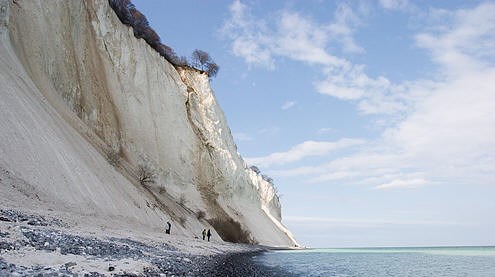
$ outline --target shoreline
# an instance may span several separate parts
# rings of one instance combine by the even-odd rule
[[[0,206],[0,276],[23,275],[40,275],[85,276],[189,276],[276,276],[270,269],[254,262],[253,257],[268,251],[280,250],[283,248],[221,242],[216,241],[206,242],[202,240],[170,235],[154,238],[150,235],[138,236],[129,232],[120,232],[94,229],[90,232],[71,227],[60,219],[6,208]]]
[[[213,267],[209,271],[203,272],[205,276],[246,276],[269,277],[275,277],[279,276],[290,277],[294,277],[299,276],[278,267],[272,268],[255,261],[254,257],[273,250],[262,250],[260,251],[248,252],[232,253],[223,255],[220,259],[214,262]]]

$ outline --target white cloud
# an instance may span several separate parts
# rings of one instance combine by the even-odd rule
[[[274,68],[274,63],[270,49],[267,46],[271,39],[266,35],[264,30],[266,29],[264,21],[252,18],[248,12],[246,6],[238,0],[235,0],[230,7],[231,17],[223,26],[222,31],[225,34],[232,40],[232,51],[235,56],[242,57],[250,65],[260,65],[270,69]]]
[[[296,102],[294,101],[286,101],[281,107],[281,109],[286,110],[292,108],[294,105],[295,107]]]
[[[346,157],[340,157],[323,164],[312,166],[307,166],[295,168],[273,169],[267,171],[270,176],[281,177],[298,177],[303,178],[304,182],[310,184],[316,183],[339,184],[347,184],[360,185],[370,187],[375,187],[385,183],[389,183],[395,180],[405,180],[424,179],[426,174],[418,169],[409,173],[414,164],[400,154],[396,153],[387,153],[390,149],[380,151],[375,149],[377,152],[358,152]],[[369,151],[372,146],[368,143],[359,147]]]
[[[432,11],[433,17],[440,17],[441,20],[449,22],[449,24],[441,24],[431,31],[418,34],[416,38],[417,45],[430,51],[433,59],[436,62],[442,67],[444,73],[453,77],[475,71],[480,71],[487,67],[493,67],[495,52],[495,18],[493,14],[495,11],[495,3],[484,3],[471,10],[460,10],[455,12],[439,11]]]
[[[386,9],[393,10],[404,10],[410,7],[411,4],[410,4],[408,0],[379,0],[379,2],[382,7]]]
[[[402,188],[417,188],[421,186],[425,185],[429,183],[427,180],[422,179],[418,179],[404,180],[396,179],[396,180],[376,186],[375,189],[382,189],[384,190]]]
[[[267,156],[261,157],[246,158],[247,163],[259,166],[263,166],[267,167],[273,165],[281,165],[298,161],[307,157],[325,155],[332,151],[335,151],[364,143],[364,141],[357,139],[342,139],[335,142],[306,141],[293,147],[289,150],[285,152],[281,152],[273,153]]]
[[[438,174],[454,176],[477,176],[484,180],[472,180],[477,183],[495,178],[485,171],[485,163],[495,158],[495,121],[495,89],[492,84],[495,79],[495,17],[495,4],[489,3],[480,5],[471,10],[460,10],[451,14],[453,19],[451,26],[441,26],[434,31],[417,36],[418,44],[429,50],[434,61],[438,63],[444,80],[431,88],[428,95],[415,103],[414,111],[404,120],[394,127],[388,129],[384,135],[386,142],[397,147],[411,157],[422,161],[427,166],[432,166]]]
[[[280,20],[277,23],[274,37],[269,46],[275,55],[287,57],[297,61],[305,62],[311,64],[316,64],[323,65],[340,63],[342,61],[326,52],[325,47],[329,39],[329,33],[324,26],[320,26],[308,19],[296,13],[285,11],[281,14]]]
[[[319,24],[295,12],[286,10],[280,11],[276,21],[271,22],[271,29],[268,23],[263,20],[255,18],[251,15],[247,6],[237,0],[230,7],[231,16],[224,24],[222,32],[232,40],[232,50],[235,56],[241,57],[250,65],[263,66],[272,69],[274,65],[274,56],[280,56],[311,64],[341,66],[347,62],[328,53],[326,49],[330,41],[341,44],[343,51],[353,53],[365,51],[356,44],[353,38],[355,26],[359,24],[359,18],[348,5],[341,4],[335,14],[335,22]]]
[[[361,21],[359,17],[348,5],[344,4],[340,4],[334,14],[335,18],[335,22],[329,25],[328,28],[329,32],[334,35],[332,36],[338,37],[338,42],[342,44],[343,51],[350,53],[363,53],[364,49],[358,45],[354,40],[353,35],[355,27],[361,25]]]
[[[324,173],[315,178],[310,179],[306,182],[311,183],[320,183],[324,182],[342,180],[351,178],[355,177],[360,174],[358,173],[360,172],[355,172],[349,171],[343,170],[345,171],[336,171],[329,173]]]

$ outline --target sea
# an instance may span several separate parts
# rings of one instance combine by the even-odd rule
[[[409,277],[495,277],[495,246],[487,247],[415,247],[393,248],[355,248],[295,250],[267,252],[253,258],[255,263],[268,269],[271,276],[321,276],[356,277],[384,277],[388,276]]]

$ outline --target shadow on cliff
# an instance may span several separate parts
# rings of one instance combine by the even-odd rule
[[[242,228],[239,222],[236,221],[231,218],[223,219],[216,218],[208,220],[208,221],[222,238],[225,241],[237,243],[243,243],[256,244],[257,242],[252,239],[250,233]]]

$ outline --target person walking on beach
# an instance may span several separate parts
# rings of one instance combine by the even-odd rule
[[[165,231],[166,234],[170,234],[171,228],[171,223],[167,221],[167,225],[168,227]]]
[[[202,232],[202,237],[204,241],[205,239],[206,233],[206,229],[205,228]]]
[[[208,229],[207,234],[208,241],[210,241],[210,237],[212,236],[210,229]]]

